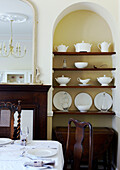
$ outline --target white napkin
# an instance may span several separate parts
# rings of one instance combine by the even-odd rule
[[[34,167],[45,167],[50,166],[48,167],[53,168],[55,165],[55,161],[44,161],[44,162],[41,160],[37,161],[39,160],[35,161],[33,161],[25,162],[24,165],[25,167],[29,166]]]

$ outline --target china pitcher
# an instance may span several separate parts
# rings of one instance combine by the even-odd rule
[[[69,46],[67,46],[62,44],[58,46],[56,46],[54,47],[55,51],[62,52],[66,52]]]
[[[108,43],[104,41],[105,42],[99,43],[98,43],[97,47],[98,45],[98,47],[101,51],[102,52],[108,52],[109,47],[111,44],[112,43]]]

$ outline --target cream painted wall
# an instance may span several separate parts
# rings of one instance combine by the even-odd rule
[[[80,2],[86,2],[86,0],[59,0],[61,1],[55,0],[30,0],[33,4],[36,10],[37,14],[38,21],[37,30],[37,63],[41,70],[41,79],[44,83],[45,84],[52,84],[52,59],[53,35],[55,26],[60,19],[65,15],[73,10],[78,9],[81,7]],[[113,43],[114,41],[116,42],[116,46],[115,48],[117,52],[116,61],[117,65],[116,78],[116,83],[117,87],[114,91],[114,109],[119,117],[120,113],[119,95],[120,91],[120,81],[119,77],[120,69],[120,52],[119,48],[120,36],[118,33],[119,28],[119,18],[120,20],[119,11],[120,7],[119,2],[119,0],[87,0],[87,2],[91,3],[95,3],[96,5],[100,5],[101,9],[100,8],[102,14],[106,14],[106,10],[108,11],[110,15],[105,17],[107,18],[108,23],[113,22],[113,24],[111,27],[113,30],[112,35],[113,33],[113,37],[117,37],[118,38],[114,38]],[[48,104],[48,114],[50,113],[51,115],[52,111],[52,88],[49,92]],[[120,128],[118,125],[120,122],[119,118],[116,118],[117,122],[113,121],[114,128],[116,128],[120,133]],[[49,135],[51,132],[51,126],[49,121]],[[118,160],[118,170],[120,170],[120,164]],[[99,7],[100,6],[96,6],[96,13]],[[93,9],[91,4],[89,8]],[[67,10],[64,12],[65,8]],[[50,117],[51,121],[53,120]],[[105,9],[105,11],[102,10]],[[117,154],[120,155],[120,153]]]

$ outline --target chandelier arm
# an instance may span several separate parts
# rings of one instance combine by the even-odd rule
[[[13,37],[12,25],[13,21],[14,20],[11,20],[11,41]]]
[[[14,50],[12,54],[15,58],[23,58],[25,56],[26,52],[25,51],[23,55],[19,55],[15,54]]]

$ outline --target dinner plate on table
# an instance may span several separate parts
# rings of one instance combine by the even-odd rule
[[[32,158],[37,158],[35,159],[40,158],[45,158],[53,156],[57,154],[57,149],[47,148],[32,148],[34,149],[29,149],[27,152],[27,156],[31,157]]]
[[[13,140],[9,138],[0,138],[0,145],[4,145],[9,144],[12,142],[13,142]]]

